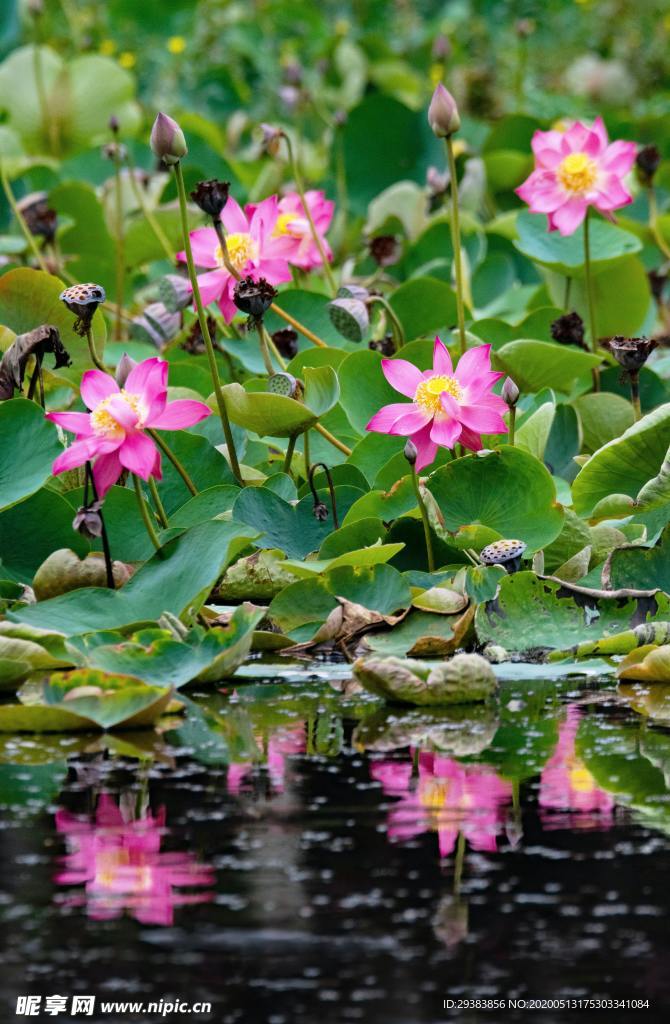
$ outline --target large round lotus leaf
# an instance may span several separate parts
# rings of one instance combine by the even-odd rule
[[[431,663],[393,657],[386,658],[373,656],[358,659],[353,666],[354,675],[363,686],[371,692],[392,702],[417,705],[467,704],[486,700],[494,694],[497,688],[497,679],[488,661],[477,654],[459,654],[446,661]]]
[[[90,548],[88,541],[72,529],[73,509],[62,495],[47,488],[43,488],[25,500],[0,514],[0,562],[2,566],[2,575],[26,583],[30,583],[36,570],[56,549],[68,547],[81,556],[85,556]]]
[[[350,114],[344,131],[344,153],[349,196],[353,212],[364,215],[369,202],[385,189],[401,180],[416,177],[413,170],[418,157],[417,140],[421,138],[424,118],[420,112],[410,110],[395,100],[378,93],[367,96]]]
[[[236,521],[249,524],[262,534],[256,542],[256,546],[263,548],[279,548],[290,558],[304,558],[309,552],[318,550],[327,535],[333,532],[334,525],[331,512],[325,520],[315,518],[313,497],[309,495],[295,505],[285,501],[266,487],[247,487],[242,489],[232,512]],[[356,489],[347,487],[335,487],[335,495],[339,513],[342,517],[360,492]],[[330,502],[325,498],[327,507]]]
[[[428,335],[450,326],[456,319],[456,301],[455,294],[449,284],[436,278],[427,276],[419,278],[414,278],[401,285],[391,296],[390,303],[402,324],[408,341]]]
[[[579,396],[573,404],[580,418],[583,434],[583,446],[585,451],[594,452],[608,442],[619,436],[635,422],[631,402],[619,395],[602,391]]]
[[[611,441],[598,450],[581,469],[571,486],[575,511],[583,517],[590,516],[599,502],[613,494],[627,495],[634,500],[643,486],[658,474],[670,445],[670,402],[658,408],[627,429],[622,436]]]
[[[460,458],[439,469],[429,478],[428,488],[435,498],[443,516],[445,529],[453,533],[472,524],[490,528],[505,538],[519,539],[527,543],[530,553],[551,543],[560,533],[564,518],[563,508],[557,503],[554,483],[544,465],[528,452],[509,446],[503,446],[499,450]]]
[[[522,392],[534,392],[544,388],[553,388],[564,393],[569,393],[577,379],[589,374],[592,369],[601,363],[600,357],[572,347],[530,339],[519,339],[505,344],[494,353],[493,361],[496,367],[511,376]]]
[[[638,256],[628,256],[617,261],[593,277],[593,292],[598,334],[601,338],[619,334],[634,336],[642,330],[648,313],[651,299],[649,282],[643,262]],[[577,278],[571,283],[570,306],[579,313],[587,325],[589,321],[588,303],[583,279]],[[559,304],[564,298],[565,278],[562,274],[547,270],[544,275],[549,293],[553,302]]]
[[[328,298],[321,293],[302,290],[287,289],[281,293],[278,303],[281,309],[309,328],[328,345],[339,348],[343,343],[343,339],[333,325],[328,312]],[[268,330],[272,332],[289,326],[286,320],[271,309],[266,315],[265,324]],[[306,345],[311,346],[304,351],[312,351],[311,342],[305,341]],[[309,361],[306,365],[323,365]],[[322,348],[316,352],[325,352]],[[294,368],[289,371],[295,373]],[[302,337],[299,333],[298,338]]]
[[[334,407],[339,397],[338,376],[330,365],[313,368],[306,367],[304,371],[305,391],[304,402],[265,391],[247,391],[237,383],[227,384],[223,389],[229,416],[233,422],[262,436],[287,437],[301,433],[315,424],[318,418]]]
[[[55,428],[44,417],[42,409],[34,403],[21,397],[0,403],[0,509],[7,508],[28,497],[42,486],[50,475],[53,461],[62,451]]]
[[[522,210],[517,219],[518,238],[514,243],[518,250],[535,262],[569,276],[581,276],[584,272],[584,229],[581,225],[571,236],[561,236],[558,231],[548,232],[546,215],[533,214]],[[622,258],[635,254],[641,250],[642,244],[636,236],[602,219],[592,219],[589,234],[593,270],[596,274]]]
[[[58,186],[49,193],[50,204],[58,211],[59,217],[72,222],[59,233],[59,244],[67,259],[68,272],[76,279],[85,281],[92,280],[106,288],[111,297],[115,279],[115,259],[116,247],[108,229],[103,208],[92,186],[82,182],[69,182]]]
[[[86,339],[78,336],[73,329],[76,318],[58,298],[65,285],[60,279],[42,271],[25,268],[18,268],[9,271],[0,278],[0,323],[18,335],[26,333],[43,324],[50,324],[58,328],[62,342],[72,360],[72,366],[60,368],[55,375],[79,386],[82,370],[91,366]],[[98,355],[103,355],[106,332],[105,321],[99,309],[94,315],[92,328]],[[50,357],[46,356],[44,365],[50,371]]]
[[[659,588],[666,592],[670,592],[670,530],[666,528],[660,542],[652,547],[623,547],[612,551],[609,564],[610,576],[610,585],[615,589],[622,587],[645,589],[654,589]]]

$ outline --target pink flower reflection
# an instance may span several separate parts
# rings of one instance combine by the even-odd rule
[[[286,760],[289,756],[305,752],[305,732],[304,723],[300,722],[292,727],[280,728],[268,739],[266,765],[273,790],[279,793],[283,793],[287,765]],[[253,764],[246,762],[229,764],[227,776],[227,788],[230,793],[237,794],[241,792],[247,778],[253,771]],[[257,736],[256,740],[261,748],[263,744],[262,738]]]
[[[565,826],[565,819],[544,812],[571,811],[568,824],[576,828],[609,827],[612,821],[612,814],[615,802],[611,795],[597,786],[593,777],[576,753],[575,741],[581,715],[577,707],[570,705],[564,722],[560,725],[558,743],[552,756],[543,769],[540,781],[539,801],[542,823],[546,829]]]
[[[492,769],[478,765],[463,765],[455,760],[430,753],[420,753],[418,760],[418,778],[412,779],[412,764],[378,761],[371,766],[371,773],[388,795],[401,797],[399,803],[390,810],[388,818],[388,834],[391,839],[404,840],[428,831],[437,831],[440,854],[444,858],[453,852],[460,831],[474,850],[495,852],[503,821],[502,809],[512,796],[512,784],[501,779]]]
[[[65,836],[68,852],[62,859],[63,867],[55,876],[56,884],[84,886],[84,891],[67,898],[66,902],[75,906],[86,905],[89,917],[98,920],[117,918],[125,910],[143,924],[173,925],[175,907],[210,901],[213,892],[186,892],[182,890],[213,886],[215,878],[213,868],[197,863],[194,854],[186,852],[161,852],[160,848],[165,829],[165,808],[161,808],[155,817],[149,812],[140,817],[135,817],[120,807],[111,795],[103,793],[99,797],[94,821],[62,809],[56,812],[56,829]]]

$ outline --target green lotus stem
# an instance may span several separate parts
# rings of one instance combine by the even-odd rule
[[[579,658],[606,655],[626,654],[639,647],[649,644],[663,645],[670,642],[670,622],[643,623],[631,630],[627,630],[613,635],[600,638],[595,641],[586,641],[565,649],[551,652],[547,659],[552,662],[574,657]]]
[[[463,274],[459,211],[458,186],[456,164],[452,136],[445,138],[450,175],[451,205],[451,221],[452,243],[454,254],[457,313],[458,328],[460,341],[460,354],[463,355],[467,349],[467,343],[465,331]]]
[[[150,428],[146,428],[146,432],[152,439],[166,456],[180,475],[186,486],[193,496],[197,495],[198,491],[189,474],[179,459],[174,453],[158,432]]]
[[[590,248],[590,207],[588,207],[584,223],[584,254],[585,280],[587,295],[590,331],[591,337],[591,348],[593,353],[597,355],[598,345],[598,336],[593,289],[593,281]],[[593,375],[594,391],[600,391],[600,375],[598,366],[593,368]]]
[[[352,450],[337,438],[329,431],[318,422],[315,423],[313,428],[318,432],[332,445],[348,457],[352,455]]]
[[[125,274],[123,200],[121,174],[121,162],[118,156],[114,156],[115,217],[116,241],[116,304],[114,334],[115,340],[123,340],[123,325],[121,313],[124,302]]]
[[[461,889],[462,876],[465,856],[465,838],[464,834],[461,830],[458,835],[454,864],[453,891],[454,895],[458,896]]]
[[[225,400],[221,385],[216,358],[201,297],[191,246],[188,221],[186,195],[181,162],[177,161],[174,166],[178,194],[185,251],[187,259],[187,266],[202,335],[206,350],[219,413],[227,446],[232,472],[240,486],[244,486]]]
[[[647,193],[648,197],[649,215],[649,228],[656,244],[666,259],[670,259],[670,248],[663,237],[658,224],[658,210],[655,190],[652,184],[648,189]]]
[[[266,336],[266,342],[272,354],[277,361],[281,370],[286,370],[286,363],[279,351],[267,329],[264,328]]]
[[[427,510],[422,496],[415,467],[412,463],[410,466],[410,473],[414,490],[422,520],[424,534],[428,568],[430,574],[435,571],[435,563],[430,526]]]
[[[303,457],[305,472],[305,479],[309,479],[310,467],[311,464],[310,459],[309,436],[309,429],[303,433]]]
[[[636,422],[640,420],[642,416],[640,399],[639,378],[639,370],[631,370],[629,373],[629,379],[631,395],[631,399],[634,415],[634,421]]]
[[[572,277],[566,276],[565,280],[564,293],[564,297],[563,304],[564,312],[569,312],[569,304],[571,291],[572,281]]]
[[[58,155],[58,128],[56,120],[51,116],[44,78],[38,26],[38,19],[35,18],[35,31],[33,47],[33,66],[36,90],[40,112],[43,133],[48,142],[52,155]]]
[[[146,531],[156,551],[159,551],[161,546],[152,522],[148,507],[144,498],[139,477],[135,474],[132,474],[134,488],[139,509]]]
[[[516,406],[511,406],[509,410],[509,426],[507,443],[511,446],[515,446],[515,430],[516,410]]]
[[[37,262],[41,270],[46,273],[49,272],[45,262],[43,256],[38,247],[34,237],[30,231],[25,220],[18,206],[17,202],[6,174],[3,161],[0,158],[0,180],[8,203],[25,239]]]
[[[305,190],[301,172],[297,162],[291,141],[287,133],[281,132],[286,144],[293,175],[296,185],[314,242],[317,247],[327,281],[333,295],[337,293],[337,286],[320,236],[318,232],[306,199]]]
[[[259,339],[260,349],[267,375],[272,376],[275,372],[271,359],[267,341],[267,333],[261,320],[257,320],[256,326]]]
[[[290,475],[291,471],[291,465],[298,434],[294,434],[289,439],[285,458],[283,466],[282,472]]]
[[[168,518],[161,500],[158,491],[154,478],[150,477],[148,481],[148,486],[152,499],[158,521],[162,528],[167,529],[168,527]]]
[[[107,531],[102,506],[101,506],[98,512],[100,518],[101,528],[101,539],[106,570],[106,581],[108,589],[115,589],[115,582],[113,572],[113,565]],[[85,479],[83,504],[88,506],[88,488],[90,484],[94,502],[99,500],[92,469],[91,462],[88,460],[85,464]]]
[[[129,172],[130,181],[133,192],[144,217],[152,230],[156,238],[170,263],[174,263],[174,251],[154,214],[147,205],[141,189],[136,178],[136,169],[131,157],[128,154],[126,161]]]
[[[393,332],[398,348],[403,347],[406,341],[406,338],[403,326],[388,300],[382,296],[378,295],[372,295],[370,302],[380,304],[387,314],[391,322]]]
[[[92,327],[89,323],[85,331],[90,357],[93,363],[98,369],[107,374],[109,372],[98,355],[93,337]]]

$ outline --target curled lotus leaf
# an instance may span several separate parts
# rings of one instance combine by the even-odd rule
[[[495,693],[498,685],[494,672],[487,660],[476,654],[458,654],[449,660],[432,664],[413,659],[369,657],[357,659],[353,667],[355,676],[364,688],[388,701],[422,706],[472,703],[486,700]]]
[[[384,752],[411,747],[457,757],[475,756],[491,745],[499,724],[494,707],[480,703],[476,705],[458,705],[448,708],[434,708],[408,709],[399,714],[397,710],[382,708],[365,717],[357,726],[353,735],[353,742],[358,749]]]
[[[94,552],[82,559],[71,549],[63,548],[55,551],[46,559],[38,569],[33,580],[33,589],[38,602],[84,587],[106,587],[106,570],[103,555]],[[124,563],[115,560],[112,567],[114,579],[117,590],[130,578],[130,571]]]
[[[670,683],[670,644],[663,644],[659,646],[655,644],[647,644],[630,651],[626,656],[617,669],[617,675],[620,679],[637,681],[645,683],[654,683],[665,684]]]

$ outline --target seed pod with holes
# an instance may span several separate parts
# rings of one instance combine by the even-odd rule
[[[298,391],[298,382],[294,376],[288,373],[282,372],[271,375],[267,382],[267,389],[270,393],[287,397],[295,397]]]
[[[502,539],[486,546],[480,553],[480,559],[484,565],[502,565],[509,574],[519,571],[523,554],[527,546],[525,542],[515,539]]]
[[[159,281],[158,292],[160,300],[170,313],[176,313],[188,307],[193,300],[192,288],[188,279],[176,274],[170,274],[165,276]]]
[[[328,306],[330,319],[337,331],[346,339],[355,342],[360,342],[369,329],[369,316],[367,307],[363,301],[353,298],[337,298],[330,302]]]
[[[90,326],[93,316],[99,305],[105,301],[106,297],[105,289],[101,285],[90,283],[75,284],[65,289],[60,293],[59,298],[76,317],[75,330],[86,330]]]

